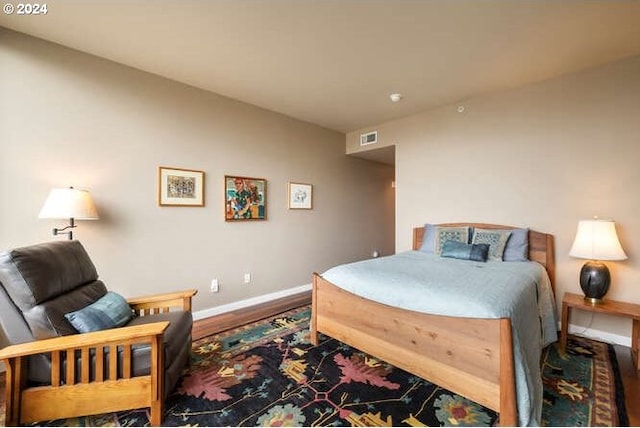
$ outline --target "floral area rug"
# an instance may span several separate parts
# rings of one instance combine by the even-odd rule
[[[309,341],[309,307],[303,307],[271,318],[194,342],[191,367],[166,402],[163,424],[167,426],[489,426],[497,424],[496,413],[323,335],[318,346],[312,346]],[[543,423],[549,426],[614,426],[627,424],[621,383],[612,346],[586,339],[570,337],[567,352],[561,352],[553,345],[543,355],[544,396]],[[51,426],[148,426],[147,411],[139,410],[120,413],[47,422]]]

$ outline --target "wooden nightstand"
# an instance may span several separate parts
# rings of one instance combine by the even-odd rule
[[[584,299],[583,295],[571,293],[565,293],[563,298],[561,328],[561,335],[560,344],[562,350],[566,349],[569,316],[572,308],[588,311],[632,318],[632,342],[631,349],[635,370],[640,370],[640,362],[638,356],[638,336],[640,332],[640,304],[636,304],[617,301],[607,299],[602,302],[597,304],[593,304],[589,301]]]

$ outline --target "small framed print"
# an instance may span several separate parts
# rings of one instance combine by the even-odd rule
[[[204,171],[192,170],[160,166],[158,170],[159,183],[158,190],[158,202],[159,206],[173,206],[204,207]]]
[[[304,209],[311,210],[313,206],[312,204],[313,194],[313,186],[310,184],[290,182],[288,184],[288,209]]]
[[[231,221],[254,220],[266,220],[266,198],[267,182],[265,179],[246,177],[225,175],[225,221]]]

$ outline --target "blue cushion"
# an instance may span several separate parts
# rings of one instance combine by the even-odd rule
[[[71,312],[64,315],[78,332],[83,333],[113,328],[122,326],[129,322],[133,316],[132,309],[124,298],[115,292],[109,292],[93,303],[77,311]]]
[[[446,257],[467,260],[486,262],[489,251],[489,244],[470,244],[454,241],[445,241],[442,247],[441,253],[441,257]]]
[[[525,228],[520,229],[515,229],[511,231],[511,235],[507,241],[503,256],[503,261],[529,261],[528,253],[529,247],[528,235],[529,229]]]

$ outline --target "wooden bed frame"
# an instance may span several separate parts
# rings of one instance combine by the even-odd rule
[[[318,344],[317,332],[321,332],[327,335],[478,403],[499,413],[500,424],[504,426],[518,425],[511,323],[509,318],[496,319],[462,318],[433,315],[406,310],[374,302],[345,291],[314,273],[313,282],[311,332],[312,343]],[[529,259],[542,264],[546,268],[553,287],[554,277],[554,251],[552,235],[529,230]],[[469,226],[492,229],[515,229],[511,226],[472,223],[446,223],[439,226]],[[419,249],[422,243],[424,228],[420,227],[413,230],[413,249]]]

